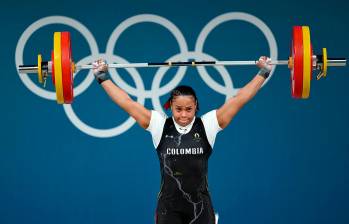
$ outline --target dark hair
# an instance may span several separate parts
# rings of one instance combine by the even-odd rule
[[[171,103],[174,98],[174,97],[179,96],[193,96],[196,102],[196,109],[198,112],[199,108],[199,103],[195,92],[192,87],[184,85],[179,85],[181,86],[177,86],[176,88],[172,90],[169,98],[164,105],[164,107],[166,110],[170,107]]]

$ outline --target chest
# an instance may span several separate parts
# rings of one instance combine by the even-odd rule
[[[169,125],[164,128],[162,137],[159,145],[157,149],[158,153],[169,156],[194,157],[206,157],[210,154],[212,150],[210,144],[209,144],[202,125],[196,123],[189,132],[184,134],[178,132],[174,126],[175,125]]]

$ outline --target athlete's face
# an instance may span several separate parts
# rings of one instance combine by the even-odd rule
[[[171,106],[172,113],[175,120],[179,125],[184,126],[190,124],[194,117],[196,112],[196,102],[194,97],[192,96],[177,96],[173,98]]]

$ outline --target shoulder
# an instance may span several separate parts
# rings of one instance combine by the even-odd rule
[[[209,126],[209,127],[213,126],[220,130],[222,130],[223,129],[219,126],[217,118],[217,110],[212,110],[208,112],[201,116],[201,119],[203,123],[205,126]]]
[[[155,147],[156,149],[161,139],[162,134],[165,123],[167,118],[166,114],[153,110],[151,110],[151,119],[148,127],[146,130],[150,132],[152,136],[154,148]]]
[[[216,110],[212,110],[201,116],[201,118],[206,134],[208,140],[212,148],[213,148],[215,140],[217,133],[221,131],[223,129],[219,126],[217,118],[217,112]]]
[[[161,112],[153,110],[151,110],[151,119],[148,128],[145,130],[151,131],[153,129],[160,128],[158,127],[163,127],[163,125],[165,122],[167,118],[167,115]]]

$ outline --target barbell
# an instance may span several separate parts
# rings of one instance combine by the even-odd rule
[[[327,55],[327,49],[323,47],[321,55],[314,55],[311,42],[310,34],[310,30],[308,26],[294,26],[292,30],[291,52],[288,60],[272,60],[269,64],[276,65],[288,65],[291,75],[291,96],[297,99],[307,99],[310,94],[310,87],[313,71],[320,71],[317,75],[317,79],[326,77],[328,67],[333,66],[346,66],[346,58],[329,58]],[[40,53],[37,58],[37,65],[21,65],[17,68],[20,73],[37,73],[39,82],[45,85],[47,77],[51,74],[53,83],[56,91],[57,103],[62,104],[71,104],[74,98],[73,89],[73,73],[83,69],[92,69],[93,65],[89,64],[83,65],[75,64],[72,57],[70,32],[54,32],[53,41],[53,49],[51,53],[51,61],[43,61]],[[131,68],[152,67],[175,66],[226,66],[249,65],[255,65],[258,61],[188,61],[184,62],[161,62],[117,64],[108,64],[108,68]]]

